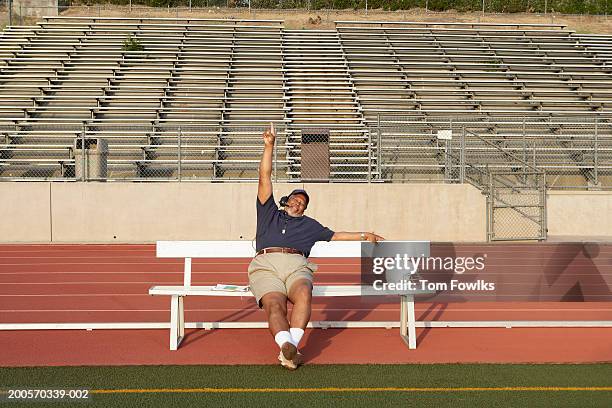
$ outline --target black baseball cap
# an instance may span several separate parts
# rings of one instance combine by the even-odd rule
[[[289,197],[296,194],[301,194],[305,196],[306,200],[306,207],[308,206],[309,202],[309,196],[307,192],[305,190],[301,189],[294,189],[289,195]]]

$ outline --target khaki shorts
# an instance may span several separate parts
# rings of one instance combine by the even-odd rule
[[[317,265],[308,261],[308,259],[299,254],[271,253],[257,255],[251,262],[248,268],[249,280],[249,286],[256,298],[257,304],[261,307],[260,299],[266,294],[272,292],[279,292],[287,296],[293,284],[300,279],[308,279],[311,283],[313,280],[313,274],[317,269]]]

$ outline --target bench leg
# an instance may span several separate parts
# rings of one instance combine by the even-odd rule
[[[171,304],[170,311],[171,315],[170,324],[170,350],[177,350],[184,336],[184,318],[183,297],[178,295],[173,295],[171,298]]]
[[[179,300],[179,317],[178,328],[179,343],[184,338],[185,328],[184,304],[184,297],[180,295]]]
[[[409,349],[416,349],[416,323],[414,303],[414,297],[410,294],[405,296],[401,296],[400,307],[400,336],[404,342],[408,345]]]

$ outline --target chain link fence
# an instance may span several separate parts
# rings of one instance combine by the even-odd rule
[[[381,181],[410,182],[457,182],[468,181],[481,186],[487,185],[489,172],[507,171],[518,173],[527,171],[528,166],[545,172],[547,187],[553,189],[612,189],[612,122],[606,117],[580,117],[558,118],[471,116],[454,117],[380,116],[378,126],[370,132],[376,135],[375,152]]]
[[[483,121],[462,118],[426,120],[408,117],[382,117],[379,126],[370,128],[364,133],[349,128],[322,129],[279,126],[275,158],[274,179],[282,181],[422,182],[458,183],[469,182],[480,187],[486,186],[490,172],[507,172],[520,176],[535,169],[546,172],[546,186],[551,189],[612,189],[612,126],[608,120],[599,118],[545,121],[522,118],[489,118]],[[26,125],[0,125],[0,179],[149,180],[256,181],[263,127],[209,127],[194,125],[124,125],[102,124],[74,125],[33,123]]]
[[[545,176],[544,172],[524,172],[519,176],[514,172],[497,172],[489,174],[487,205],[487,232],[489,241],[512,240],[545,240],[547,236],[546,221],[546,199]]]
[[[262,135],[265,127],[210,127],[194,125],[121,125],[111,124],[59,125],[34,123],[26,125],[0,125],[0,180],[7,180],[144,181],[229,181],[254,182],[258,180],[258,168],[263,146]],[[375,146],[370,144],[369,135],[353,128],[337,129],[305,127],[288,127],[276,124],[277,137],[274,154],[273,180],[278,181],[314,182],[347,181],[365,182],[377,180]]]
[[[195,11],[205,12],[212,9],[272,11],[276,10],[287,11],[317,11],[326,12],[330,11],[351,10],[357,13],[367,15],[369,10],[393,12],[400,10],[418,9],[427,12],[456,12],[507,13],[559,14],[580,16],[585,15],[601,16],[605,18],[612,13],[612,0],[593,0],[589,1],[569,0],[513,0],[509,1],[493,0],[463,0],[459,1],[441,0],[304,0],[113,0],[102,3],[91,0],[78,1],[60,0],[54,5],[39,5],[19,0],[0,0],[0,24],[4,21],[11,25],[30,23],[28,19],[34,17],[81,14],[91,16],[101,16],[106,12],[125,6],[129,13],[135,13],[141,17],[159,16],[161,11],[169,15],[179,17]]]
[[[256,181],[263,143],[262,138],[263,127],[233,127],[171,126],[73,125],[30,125],[26,126],[0,126],[0,180],[30,179],[90,181],[122,180],[135,181]],[[291,170],[299,166],[299,160],[291,155],[292,146],[287,142],[285,127],[279,127],[277,131],[273,176],[276,181],[286,181],[297,178]]]

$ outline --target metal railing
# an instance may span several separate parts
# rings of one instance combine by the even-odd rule
[[[492,172],[507,172],[518,175],[537,170],[546,172],[546,184],[549,189],[612,189],[612,130],[608,121],[530,121],[518,118],[484,122],[469,121],[457,118],[443,120],[383,117],[379,126],[369,128],[366,134],[355,133],[350,129],[331,129],[322,140],[304,144],[302,130],[291,127],[291,132],[280,125],[274,177],[280,181],[299,181],[303,179],[324,182],[411,182],[456,183],[469,182],[482,188],[488,184],[488,174]],[[218,181],[256,182],[263,127],[235,127],[161,124],[157,125],[123,125],[99,123],[80,125],[30,123],[22,125],[0,125],[0,180],[61,180]],[[88,166],[76,162],[90,159],[95,161]],[[99,159],[107,164],[95,170]],[[309,173],[305,178],[302,172],[305,167]]]
[[[409,182],[438,182],[455,183],[467,181],[483,186],[487,184],[486,174],[493,171],[531,171],[535,168],[546,173],[547,187],[553,189],[612,189],[612,125],[608,118],[590,117],[559,118],[467,116],[456,117],[380,116],[377,128],[371,133],[377,135],[380,181]]]

